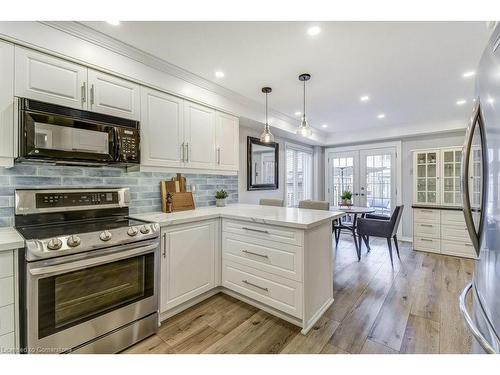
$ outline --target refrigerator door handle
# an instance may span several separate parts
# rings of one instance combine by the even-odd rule
[[[464,289],[461,293],[459,297],[459,307],[468,327],[475,338],[479,343],[486,353],[491,354],[496,354],[495,350],[491,345],[481,333],[480,331],[474,323],[467,309],[466,302],[466,297],[468,293],[472,288],[472,281]]]
[[[479,235],[475,228],[470,200],[469,183],[469,171],[470,153],[475,127],[480,126],[478,122],[480,121],[480,111],[479,98],[478,98],[467,128],[465,140],[462,150],[461,171],[461,184],[463,207],[463,211],[466,225],[473,245],[477,255],[479,257],[480,247]],[[482,196],[481,201],[482,206],[484,200]],[[483,214],[481,206],[481,214]],[[484,178],[484,173],[482,177]]]

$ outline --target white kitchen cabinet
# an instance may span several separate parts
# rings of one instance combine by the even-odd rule
[[[17,303],[16,298],[15,282],[17,279],[14,262],[16,254],[16,250],[5,250],[0,252],[0,353],[16,353],[16,326],[19,326],[16,322],[17,317],[16,312]]]
[[[13,166],[14,150],[14,135],[13,112],[14,100],[13,96],[14,68],[14,45],[0,41],[0,166]]]
[[[155,90],[142,87],[141,90],[141,101],[142,105],[141,116],[141,164],[148,166],[171,167],[177,168],[182,166],[183,148],[182,150],[184,128],[183,127],[183,110],[184,100],[174,96]]]
[[[238,170],[239,152],[239,119],[236,117],[225,113],[217,112],[216,117],[216,140],[217,164],[218,168],[226,170]]]
[[[79,109],[87,109],[87,68],[83,66],[69,62],[65,60],[31,50],[15,46],[15,96],[22,97]]]
[[[212,289],[216,286],[216,277],[215,273],[217,257],[217,220],[207,220],[198,222],[173,226],[162,229],[162,248],[160,298],[160,312],[164,312]]]
[[[140,120],[140,86],[136,84],[126,80],[104,73],[92,69],[88,69],[88,81],[89,95],[88,110],[109,115],[136,120]]]
[[[461,169],[461,162],[462,152],[461,147],[457,147],[453,148],[441,149],[441,163],[442,177],[441,190],[442,204],[452,206],[461,206],[462,200],[460,183]]]
[[[439,182],[440,178],[440,162],[440,149],[434,149],[432,150],[420,150],[414,152],[414,161],[413,165],[414,181],[414,203],[419,204],[423,204],[434,205],[439,204],[440,200],[439,191],[440,193],[440,186]]]
[[[216,165],[215,126],[216,110],[188,101],[184,101],[184,128],[185,166],[190,168],[205,169],[215,169]]]

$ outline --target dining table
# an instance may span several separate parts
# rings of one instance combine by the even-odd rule
[[[342,230],[349,231],[352,235],[357,254],[359,261],[361,258],[361,249],[358,242],[356,230],[357,230],[357,220],[359,217],[364,218],[368,214],[376,212],[375,208],[370,207],[356,206],[335,206],[330,208],[330,210],[335,211],[339,211],[344,212],[348,215],[341,218],[337,219],[333,226],[333,229],[335,237],[336,245],[338,245],[340,234]],[[351,216],[351,221],[349,222],[341,220],[347,218],[347,216]]]

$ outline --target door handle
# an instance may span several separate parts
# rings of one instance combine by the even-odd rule
[[[189,162],[189,143],[186,143],[186,162]]]
[[[219,146],[217,149],[217,164],[219,164],[220,166],[221,160],[221,149]]]
[[[162,239],[163,245],[163,249],[162,254],[165,259],[166,257],[166,233],[163,233]]]
[[[94,84],[92,84],[90,90],[90,104],[93,105],[94,105]]]
[[[466,297],[468,293],[472,288],[472,281],[464,288],[459,297],[459,307],[464,319],[472,334],[482,347],[488,354],[496,354],[496,352],[491,345],[481,333],[477,326],[474,324],[473,320],[469,314],[467,309],[466,302]]]
[[[82,104],[86,102],[86,82],[83,82],[83,86],[82,84],[81,89]]]
[[[185,144],[184,141],[181,145],[182,159],[181,157],[182,162],[185,162]]]

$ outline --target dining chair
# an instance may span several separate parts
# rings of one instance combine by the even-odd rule
[[[362,243],[362,238],[367,248],[368,252],[370,251],[369,240],[370,236],[386,238],[388,246],[391,262],[393,264],[392,246],[391,239],[394,240],[398,258],[400,258],[399,248],[397,238],[397,232],[403,211],[404,205],[396,206],[391,216],[390,217],[381,215],[367,214],[365,218],[359,218],[357,221],[357,229],[359,240],[359,251],[361,251]]]
[[[313,200],[301,200],[303,201],[299,201],[298,209],[299,208],[309,209],[322,210],[329,210],[330,206],[329,202],[327,201]]]
[[[260,205],[273,206],[283,207],[284,205],[284,200],[282,199],[276,199],[266,198],[262,198],[259,203]]]

